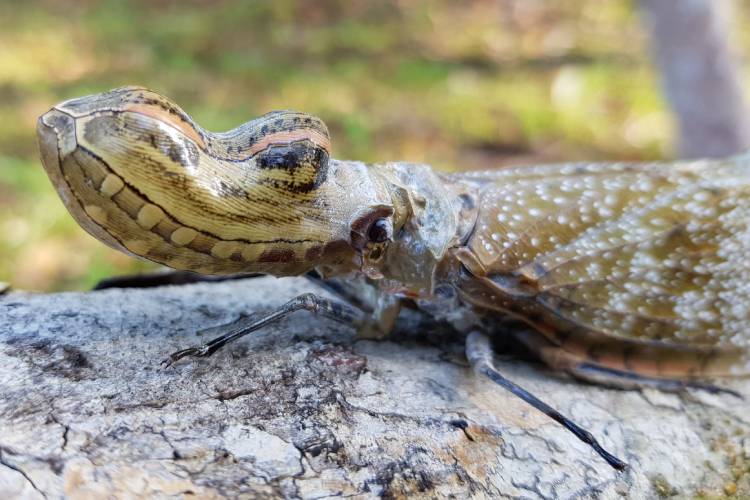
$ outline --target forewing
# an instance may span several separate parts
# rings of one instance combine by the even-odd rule
[[[555,165],[511,169],[491,174],[466,175],[481,185],[480,212],[475,230],[467,245],[472,256],[464,261],[471,273],[497,282],[499,295],[529,299],[555,317],[602,336],[653,341],[676,346],[697,346],[746,349],[750,335],[750,200],[750,158],[742,157],[720,162],[707,161],[681,164],[591,164]]]

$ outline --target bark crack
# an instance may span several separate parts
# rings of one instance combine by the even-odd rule
[[[28,474],[21,468],[13,464],[9,463],[6,459],[4,455],[8,453],[7,450],[0,447],[0,465],[4,466],[16,472],[22,476],[28,484],[44,498],[48,498],[46,493],[39,488]]]

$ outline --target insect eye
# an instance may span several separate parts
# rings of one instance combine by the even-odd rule
[[[387,219],[381,218],[375,221],[370,227],[367,235],[370,242],[377,243],[381,243],[385,241],[389,238],[389,225]]]
[[[368,211],[359,215],[350,225],[350,233],[351,243],[354,248],[360,251],[364,249],[370,243],[382,243],[389,239],[393,232],[392,224],[390,218],[393,213],[393,207],[381,205],[372,208]]]

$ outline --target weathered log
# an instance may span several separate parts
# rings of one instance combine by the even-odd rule
[[[623,391],[588,385],[558,376],[542,366],[501,356],[497,361],[504,373],[591,430],[606,448],[628,461],[632,468],[618,474],[591,450],[549,419],[486,380],[477,378],[466,365],[460,340],[431,331],[416,331],[407,320],[389,341],[358,340],[348,328],[302,312],[222,350],[209,358],[183,361],[166,370],[158,364],[168,353],[200,341],[195,330],[233,321],[240,312],[275,307],[298,293],[322,290],[303,279],[254,278],[245,280],[143,289],[112,289],[88,293],[32,294],[12,291],[0,297],[0,498],[49,498],[274,496],[316,498],[331,496],[482,496],[525,498],[644,498],[673,495],[749,493],[746,461],[750,452],[750,403],[730,396],[693,392],[678,395],[647,391]],[[725,386],[750,395],[748,381],[725,382]]]

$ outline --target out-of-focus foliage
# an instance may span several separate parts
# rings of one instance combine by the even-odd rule
[[[446,170],[495,167],[507,163],[580,159],[652,159],[670,155],[672,125],[652,68],[640,19],[631,1],[571,0],[563,3],[532,0],[463,1],[433,0],[317,0],[219,1],[111,0],[3,1],[0,5],[0,281],[10,281],[15,287],[48,290],[85,287],[106,276],[150,267],[107,248],[83,232],[67,214],[38,162],[34,134],[36,117],[58,101],[127,84],[142,84],[168,95],[210,130],[225,130],[271,109],[299,109],[322,117],[332,131],[335,157],[369,161],[406,160],[429,163]]]

